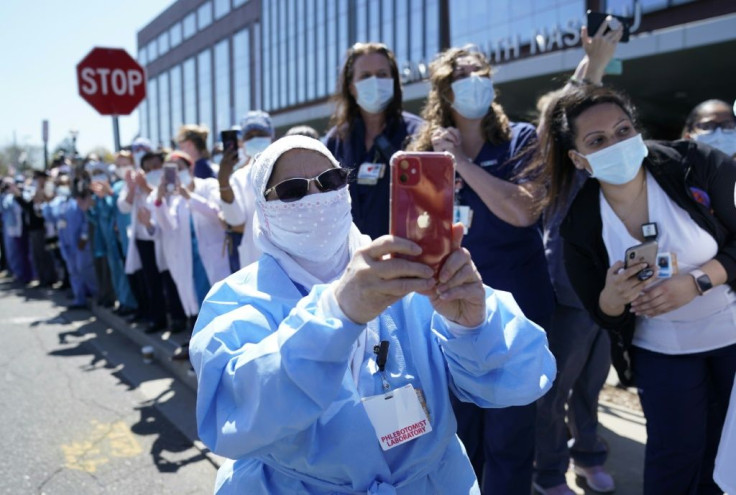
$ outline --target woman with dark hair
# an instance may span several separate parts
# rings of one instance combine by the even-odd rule
[[[577,295],[596,322],[608,330],[612,340],[612,358],[622,383],[637,386],[648,425],[644,481],[644,494],[686,494],[721,493],[713,481],[713,462],[736,369],[736,294],[736,207],[734,203],[736,164],[726,154],[693,141],[644,142],[637,128],[632,106],[624,96],[608,88],[582,87],[565,93],[547,112],[538,163],[547,167],[552,210],[566,197],[577,169],[591,175],[571,205],[561,228],[566,269]],[[626,267],[622,260],[628,247],[656,238],[659,254],[656,268],[639,263]],[[655,268],[655,276],[644,277],[644,268]]]
[[[736,159],[736,117],[732,106],[724,101],[716,99],[711,99],[700,103],[693,108],[687,118],[682,133],[682,139],[691,139],[708,145],[720,150]]]
[[[334,97],[336,109],[331,119],[332,127],[326,137],[326,146],[343,166],[354,169],[353,176],[354,182],[350,187],[353,220],[360,231],[374,239],[388,233],[389,205],[389,175],[387,169],[390,157],[395,152],[404,148],[409,139],[420,126],[421,120],[415,115],[402,111],[402,91],[398,68],[394,55],[385,45],[377,43],[357,43],[348,50],[345,63],[339,76],[337,92]]]
[[[462,244],[470,251],[485,284],[512,293],[525,315],[543,327],[547,328],[554,306],[554,298],[549,276],[538,222],[539,214],[534,212],[534,204],[544,191],[532,177],[521,174],[536,142],[536,131],[530,124],[510,122],[500,105],[495,102],[490,65],[481,53],[454,48],[441,53],[430,66],[431,89],[422,115],[426,123],[410,147],[419,150],[448,151],[454,156],[458,175],[456,183],[457,216],[464,220],[467,231]],[[531,404],[503,409],[482,409],[472,404],[455,401],[454,409],[458,419],[458,434],[465,444],[485,494],[528,495],[531,489],[535,436],[535,405]]]

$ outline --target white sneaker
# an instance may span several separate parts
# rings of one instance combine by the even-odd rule
[[[604,470],[602,466],[596,466],[586,467],[575,465],[573,467],[575,475],[585,478],[587,486],[593,491],[601,493],[609,493],[615,491],[615,484],[613,478]]]

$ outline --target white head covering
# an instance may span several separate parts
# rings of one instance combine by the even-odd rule
[[[313,285],[333,281],[341,275],[354,251],[361,246],[370,242],[369,238],[361,234],[352,222],[350,210],[350,197],[347,187],[340,190],[309,195],[295,202],[266,201],[264,194],[275,164],[284,152],[296,149],[310,150],[325,156],[336,169],[341,166],[327,148],[318,140],[304,136],[296,135],[283,137],[272,144],[257,156],[251,170],[251,175],[256,207],[253,227],[255,244],[265,253],[275,258],[293,281],[310,290]]]

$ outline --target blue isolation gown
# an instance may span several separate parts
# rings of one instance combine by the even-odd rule
[[[57,230],[62,256],[67,265],[67,269],[74,296],[74,304],[81,305],[86,304],[86,298],[97,294],[97,285],[91,246],[88,241],[80,251],[78,244],[81,238],[88,236],[88,223],[86,214],[78,205],[74,198],[69,198],[58,203],[58,215]]]
[[[542,329],[524,317],[510,294],[486,288],[488,313],[486,323],[455,338],[449,330],[447,320],[435,313],[427,297],[412,294],[403,298],[366,326],[339,319],[324,309],[328,285],[316,285],[305,298],[272,256],[263,255],[261,259],[215,285],[204,302],[190,344],[190,357],[198,378],[197,418],[200,437],[213,452],[230,459],[219,469],[215,492],[219,494],[324,494],[331,493],[408,495],[480,493],[473,470],[456,433],[456,424],[449,393],[487,408],[531,403],[547,391],[557,370]],[[360,399],[382,394],[384,377],[393,390],[410,383],[424,394],[432,431],[384,452]],[[367,339],[356,385],[349,363],[358,338],[367,329]],[[373,346],[383,339],[391,342],[384,373],[377,372]]]
[[[111,277],[117,298],[121,306],[133,309],[137,309],[137,302],[134,297],[124,270],[124,252],[119,245],[116,221],[118,216],[117,197],[112,195],[103,197],[94,196],[94,204],[90,211],[89,218],[95,223],[94,248],[95,257],[105,257],[111,272]]]

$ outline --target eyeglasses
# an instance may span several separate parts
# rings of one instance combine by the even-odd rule
[[[728,120],[720,122],[715,121],[699,122],[694,124],[694,127],[699,130],[707,132],[713,132],[719,128],[725,131],[733,130],[736,129],[736,120]]]
[[[268,189],[264,193],[264,197],[268,197],[271,192],[275,193],[278,199],[284,202],[291,202],[296,201],[304,197],[308,193],[311,182],[315,182],[319,190],[323,192],[338,190],[346,186],[350,170],[345,168],[332,168],[325,171],[313,178],[293,178],[285,180]]]

